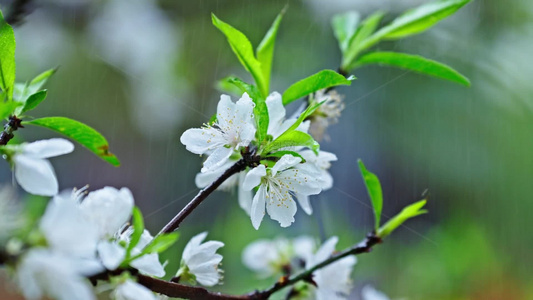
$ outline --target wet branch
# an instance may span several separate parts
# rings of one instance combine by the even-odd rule
[[[9,122],[4,125],[4,129],[0,134],[0,145],[7,145],[7,144],[14,136],[13,132],[17,130],[19,128],[24,128],[21,124],[22,120],[13,115],[9,117]]]
[[[291,286],[300,281],[306,281],[312,283],[314,283],[312,276],[314,272],[348,256],[371,252],[373,246],[382,242],[381,238],[380,238],[373,233],[369,233],[365,239],[355,246],[344,250],[335,254],[328,259],[318,264],[313,267],[298,274],[290,278],[283,277],[270,288],[263,291],[259,291],[249,294],[250,298],[248,299],[267,299],[276,292],[286,287]]]

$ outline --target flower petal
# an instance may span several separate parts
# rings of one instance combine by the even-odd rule
[[[24,155],[25,154],[19,154],[14,156],[15,166],[15,177],[17,181],[23,189],[32,194],[46,196],[52,196],[58,193],[58,183],[52,166],[47,160]]]
[[[312,208],[310,204],[309,196],[301,194],[296,194],[296,197],[300,205],[305,212],[309,215],[313,214],[312,213]]]
[[[98,253],[103,265],[109,270],[115,270],[120,264],[124,259],[126,254],[126,250],[115,242],[105,241],[101,241],[97,247]]]
[[[145,275],[153,276],[158,277],[162,277],[166,274],[164,268],[160,262],[157,254],[153,253],[151,254],[147,254],[131,262],[130,265],[135,268],[139,270],[139,272]]]
[[[286,154],[281,157],[271,169],[272,171],[272,176],[276,176],[277,172],[282,171],[289,168],[299,164],[301,162],[301,158],[293,156],[289,154]]]
[[[247,172],[242,172],[238,175],[239,177],[238,199],[240,207],[249,215],[250,215],[251,208],[253,199],[253,194],[251,190],[246,190],[243,188],[245,177],[246,179]]]
[[[223,146],[214,150],[214,152],[208,156],[208,157],[204,163],[201,172],[206,172],[213,171],[222,166],[226,163],[231,155],[235,151],[233,150],[235,149]]]
[[[74,145],[69,141],[65,139],[59,138],[52,138],[54,139],[42,140],[37,141],[30,143],[21,145],[23,154],[37,158],[46,158],[53,157],[69,153],[74,150]]]
[[[195,128],[189,129],[184,132],[180,138],[180,142],[185,145],[187,150],[193,153],[198,154],[204,154],[209,152],[218,147],[224,146],[227,142],[223,135],[222,131],[210,127],[207,128]]]
[[[271,186],[270,191],[266,205],[267,211],[271,218],[279,222],[281,227],[287,227],[291,225],[294,221],[294,216],[297,210],[296,204],[288,190],[275,191],[277,190]]]
[[[182,258],[186,261],[187,261],[191,258],[194,253],[195,249],[199,246],[206,237],[207,236],[207,232],[203,232],[201,233],[196,235],[192,238],[189,241],[185,247],[183,253]]]
[[[265,213],[266,193],[267,193],[266,189],[264,185],[260,185],[258,190],[253,199],[252,205],[251,208],[251,213],[250,215],[253,227],[257,230],[259,227],[263,218]]]
[[[131,280],[126,280],[125,282],[117,286],[113,293],[113,299],[120,300],[155,300],[157,299],[153,292],[147,288]]]
[[[266,176],[266,167],[263,165],[259,165],[248,172],[242,183],[242,189],[246,191],[250,191],[251,190],[260,184],[261,182],[262,177]]]
[[[122,188],[119,190],[113,187],[105,187],[103,188],[89,193],[80,206],[83,213],[97,226],[101,238],[113,236],[129,219],[131,217],[134,201],[131,191],[127,188]]]
[[[265,102],[267,106],[269,117],[269,123],[267,132],[275,138],[280,135],[284,131],[281,127],[284,119],[285,119],[286,112],[285,108],[282,103],[282,98],[280,94],[276,92],[274,92],[268,96]]]

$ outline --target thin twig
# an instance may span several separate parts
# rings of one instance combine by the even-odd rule
[[[13,132],[17,130],[19,128],[24,128],[21,124],[22,120],[13,115],[9,117],[9,122],[5,124],[4,129],[0,134],[0,145],[7,145],[8,142],[14,137]]]
[[[196,208],[214,191],[226,180],[233,175],[238,173],[244,170],[248,166],[246,157],[242,159],[238,161],[232,166],[223,173],[220,177],[198,193],[167,225],[166,224],[163,228],[158,234],[159,235],[172,232],[177,229],[183,220]]]
[[[351,255],[356,255],[370,252],[373,246],[382,242],[382,240],[373,233],[369,233],[365,239],[355,246],[342,251],[309,269],[302,272],[290,278],[283,277],[270,288],[263,291],[257,291],[248,295],[253,299],[267,299],[274,293],[286,287],[291,286],[300,281],[304,281],[313,282],[312,273],[341,259]]]

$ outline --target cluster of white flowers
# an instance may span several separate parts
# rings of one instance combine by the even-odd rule
[[[334,253],[338,238],[333,236],[317,249],[317,244],[312,238],[304,236],[289,240],[282,238],[272,240],[259,240],[246,247],[243,253],[243,263],[249,268],[261,276],[267,276],[274,275],[281,272],[307,270],[329,258]],[[325,299],[346,299],[352,288],[350,277],[353,267],[356,263],[356,258],[353,256],[348,256],[337,261],[325,267],[313,272],[313,280],[316,285],[308,284],[293,287],[299,296],[314,298],[320,300]]]
[[[110,283],[100,284],[95,290],[87,278],[103,272],[116,270],[120,267],[130,267],[136,269],[141,274],[154,277],[163,277],[166,272],[157,252],[151,252],[145,249],[154,239],[146,228],[137,238],[133,237],[134,227],[129,225],[134,207],[134,199],[130,189],[107,187],[88,193],[85,188],[58,194],[58,183],[53,168],[46,158],[72,152],[74,147],[69,141],[62,139],[51,139],[13,146],[6,146],[2,149],[7,160],[13,164],[17,181],[27,192],[38,195],[54,196],[50,201],[36,228],[32,229],[27,242],[12,236],[12,232],[23,226],[22,216],[13,204],[14,194],[10,188],[1,188],[0,194],[0,246],[5,247],[1,250],[16,258],[16,262],[10,266],[14,269],[15,279],[26,299],[39,299],[43,298],[93,300],[98,292],[111,290],[110,295],[115,299],[137,300],[146,299],[156,299],[160,297],[147,288],[137,283],[135,277],[126,272],[110,278]],[[223,257],[215,252],[224,244],[220,242],[212,241],[200,244],[208,233],[202,233],[191,240],[183,253],[181,273],[206,286],[211,286],[219,283],[222,271],[217,268]]]
[[[332,162],[338,158],[332,153],[321,151],[316,153],[301,146],[281,148],[292,152],[282,156],[273,164],[263,163],[232,176],[221,185],[220,189],[229,189],[238,184],[239,204],[251,218],[253,226],[258,230],[266,210],[272,219],[278,221],[282,227],[290,226],[293,222],[297,209],[295,198],[306,213],[311,215],[312,209],[308,196],[317,194],[332,187],[334,181],[328,171]],[[196,183],[199,188],[206,187],[220,176],[242,157],[244,151],[249,151],[250,147],[257,147],[258,141],[254,140],[257,129],[253,113],[254,103],[245,92],[242,97],[234,104],[228,95],[222,95],[217,109],[216,120],[212,125],[206,125],[202,128],[188,129],[181,137],[181,141],[188,150],[196,154],[208,155],[200,172],[196,177]],[[297,118],[286,119],[286,112],[280,93],[274,92],[265,100],[269,120],[267,134],[274,140],[279,137],[297,122]],[[310,121],[304,121],[297,125],[296,130],[306,133],[309,129]]]

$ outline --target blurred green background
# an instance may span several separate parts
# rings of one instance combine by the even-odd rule
[[[291,228],[283,229],[267,217],[258,231],[254,230],[248,217],[238,206],[236,193],[217,192],[182,224],[180,242],[164,255],[171,260],[169,275],[176,270],[184,243],[197,232],[209,231],[209,238],[223,241],[225,284],[215,289],[232,293],[243,293],[269,285],[274,280],[259,280],[241,265],[241,250],[254,239],[307,234],[317,237],[339,235],[341,248],[358,242],[373,226],[369,201],[355,161],[359,158],[381,179],[384,190],[384,219],[393,215],[405,205],[420,199],[424,190],[430,190],[429,213],[409,222],[370,254],[360,256],[353,275],[355,288],[351,299],[359,299],[359,289],[368,282],[395,299],[533,299],[533,237],[531,226],[533,183],[533,83],[533,1],[475,0],[456,14],[423,34],[397,42],[382,43],[378,48],[418,54],[447,63],[472,79],[471,89],[395,69],[368,66],[353,73],[359,78],[351,86],[337,89],[345,96],[346,108],[340,122],[329,129],[330,141],[322,142],[322,149],[336,153],[340,160],[331,167],[336,187],[312,199],[315,214],[307,217],[300,209]],[[62,189],[89,184],[92,190],[105,186],[130,187],[145,216],[148,228],[155,233],[198,192],[193,178],[200,169],[201,158],[186,151],[178,139],[185,129],[202,125],[214,113],[220,94],[214,87],[216,80],[231,74],[248,78],[222,36],[211,24],[210,12],[243,31],[256,46],[278,12],[289,2],[277,39],[273,69],[272,90],[282,91],[293,82],[325,68],[337,69],[341,57],[329,24],[333,14],[355,9],[365,16],[377,10],[389,11],[386,22],[405,10],[428,1],[413,0],[365,1],[332,0],[282,1],[217,0],[174,1],[128,0],[99,1],[83,0],[41,0],[32,5],[33,11],[15,31],[17,39],[17,78],[24,81],[51,67],[59,66],[59,71],[49,83],[48,100],[35,111],[35,116],[68,116],[91,125],[108,137],[112,151],[122,160],[121,168],[113,168],[79,147],[73,154],[53,160]],[[30,141],[56,135],[30,127],[17,132],[22,139]],[[3,182],[11,182],[10,166],[4,161],[0,173]],[[1,0],[0,7],[7,10],[11,1]]]

